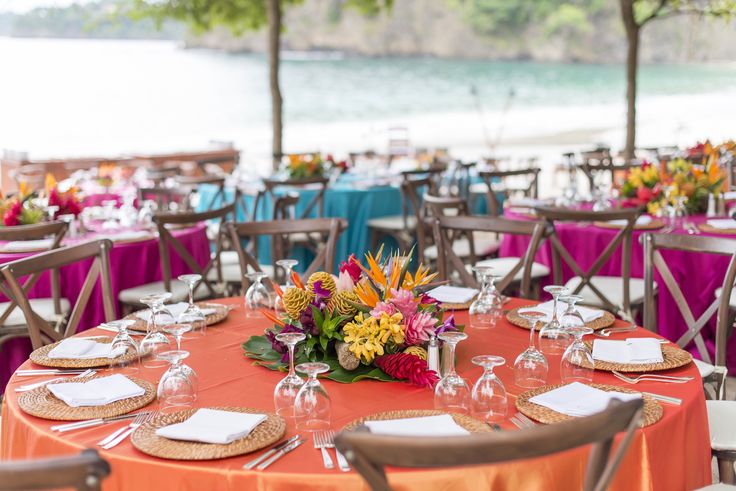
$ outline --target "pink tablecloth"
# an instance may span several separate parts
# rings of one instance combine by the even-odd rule
[[[149,239],[141,241],[115,244],[111,251],[110,260],[112,289],[118,316],[120,312],[120,306],[117,302],[119,292],[125,289],[160,280],[161,276],[160,258],[157,239]],[[0,349],[0,391],[4,391],[5,386],[10,376],[28,357],[31,351],[30,341],[26,338],[9,340]],[[209,257],[209,244],[204,226],[198,226],[193,228],[174,231],[174,234],[200,265],[205,265]],[[69,265],[61,269],[60,274],[61,295],[74,304],[86,277],[91,261]],[[104,313],[98,284],[93,292],[79,325],[79,330],[85,330],[95,326],[104,321]],[[48,275],[39,280],[30,293],[30,298],[51,297],[50,277]],[[172,248],[170,252],[172,277],[191,272]],[[30,255],[26,253],[19,254],[0,254],[0,263],[4,263]]]
[[[683,292],[696,319],[701,315],[713,300],[715,290],[722,285],[728,264],[728,258],[711,254],[674,251],[664,251],[663,256]],[[616,234],[617,230],[600,228],[594,225],[582,226],[574,224],[558,224],[557,229],[561,241],[568,249],[581,268],[586,271],[600,255]],[[677,340],[686,330],[686,324],[672,296],[661,288],[658,298],[657,324],[659,333],[671,340]],[[634,230],[631,264],[631,277],[636,278],[643,278],[644,268],[644,259],[643,248],[638,238],[647,231]],[[521,256],[526,249],[529,239],[519,236],[505,236],[499,252],[501,256]],[[621,275],[621,248],[619,247],[597,275],[612,276]],[[715,349],[715,324],[713,319],[702,331],[712,357]],[[551,245],[546,241],[539,250],[536,258],[537,262],[552,267]],[[729,341],[728,351],[729,369],[732,373],[736,372],[736,343],[733,338]],[[563,260],[562,263],[563,280],[567,281],[574,274]],[[706,218],[697,216],[690,219],[696,223],[703,223]],[[718,234],[719,237],[736,238],[736,236]],[[698,357],[697,351],[694,347],[690,350]],[[654,279],[663,285],[656,274]],[[516,214],[509,218],[520,218]],[[684,233],[684,231],[677,231],[673,233]]]

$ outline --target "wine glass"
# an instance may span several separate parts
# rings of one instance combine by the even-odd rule
[[[140,348],[138,344],[130,335],[126,329],[136,321],[130,319],[122,319],[101,324],[105,327],[118,330],[118,332],[111,342],[111,351],[115,356],[111,361],[110,367],[125,375],[134,375],[138,373],[140,369]]]
[[[246,277],[250,280],[251,284],[245,295],[246,317],[260,317],[260,309],[272,309],[273,303],[270,294],[261,281],[268,276],[263,272],[254,272],[252,273],[247,273]]]
[[[491,274],[492,268],[487,266],[477,266],[472,268],[476,274],[480,283],[480,292],[469,308],[469,314],[471,327],[480,328],[487,328],[495,326],[501,312],[502,302],[493,283],[495,279]]]
[[[163,292],[148,295],[140,299],[141,303],[149,307],[149,315],[147,323],[147,333],[140,344],[140,351],[142,355],[152,355],[144,357],[143,366],[147,368],[158,368],[166,366],[165,361],[158,358],[157,354],[170,349],[170,341],[158,328],[156,321],[157,314],[163,312],[163,303],[171,298],[172,294],[168,292]]]
[[[176,344],[176,350],[181,350],[181,341],[184,334],[192,330],[192,325],[187,323],[172,323],[163,327],[164,331],[170,334],[174,337]]]
[[[281,259],[276,261],[276,265],[284,269],[285,281],[283,285],[283,289],[285,290],[288,288],[294,287],[295,285],[292,279],[293,268],[299,264],[299,261],[294,259]]]
[[[147,199],[143,201],[143,202],[140,208],[137,219],[139,224],[143,227],[146,228],[153,226],[153,217],[154,213],[157,209],[157,203],[153,200]]]
[[[318,362],[309,362],[296,365],[296,371],[307,374],[308,379],[300,388],[295,398],[294,405],[294,413],[297,429],[301,431],[312,431],[329,430],[331,423],[331,400],[317,378],[318,374],[329,371],[329,364]]]
[[[115,230],[119,228],[119,224],[115,218],[115,207],[117,204],[117,200],[103,200],[102,203],[104,210],[105,220],[102,225],[102,230]]]
[[[493,372],[494,367],[504,365],[505,359],[499,356],[487,355],[480,356],[476,356],[471,359],[472,363],[482,367],[484,371],[482,375],[478,380],[473,387],[471,395],[472,401],[472,414],[479,419],[489,422],[495,422],[505,419],[507,411],[507,397],[505,388],[502,382]]]
[[[588,335],[593,333],[593,329],[585,326],[576,326],[568,329],[574,337],[574,341],[565,351],[562,357],[560,367],[561,378],[563,383],[579,382],[588,383],[592,382],[595,367],[595,363],[592,354],[590,350],[583,340],[583,335]]]
[[[295,346],[306,339],[305,334],[297,332],[290,332],[276,334],[276,339],[287,346],[289,357],[289,374],[279,382],[276,387],[274,393],[274,403],[277,414],[283,417],[293,417],[295,400],[297,394],[304,383],[303,379],[296,374],[294,368]]]
[[[439,334],[438,338],[444,342],[446,347],[443,353],[443,363],[444,367],[442,379],[438,382],[435,388],[434,401],[435,409],[451,412],[460,413],[469,413],[471,397],[470,390],[465,380],[456,373],[455,368],[455,355],[456,345],[463,340],[467,339],[467,334],[457,331],[450,331]]]
[[[562,354],[571,341],[571,336],[563,327],[559,321],[557,312],[558,304],[558,300],[561,295],[566,295],[570,292],[567,287],[556,285],[545,286],[543,290],[553,296],[552,319],[541,328],[539,333],[540,349],[544,352],[552,354]]]
[[[189,356],[189,352],[180,350],[169,350],[161,352],[157,356],[162,360],[167,362],[171,365],[164,373],[159,382],[157,392],[157,397],[163,411],[167,409],[176,409],[182,406],[191,406],[195,401],[197,397],[198,383],[196,376],[192,377],[193,371],[181,362]],[[191,372],[187,373],[184,369],[184,367],[188,368]]]
[[[525,312],[519,312],[519,316],[526,320],[530,326],[530,338],[529,347],[516,358],[514,366],[515,384],[521,387],[530,388],[534,388],[542,386],[546,384],[548,372],[548,363],[542,352],[536,349],[534,342],[534,337],[536,324],[547,316],[542,312],[536,311],[527,311]]]
[[[194,290],[197,283],[202,280],[202,276],[198,274],[186,274],[178,276],[179,280],[187,284],[189,288],[189,302],[187,307],[178,317],[177,322],[182,323],[187,323],[192,325],[192,331],[196,331],[200,336],[204,336],[206,333],[206,317],[202,311],[194,302]]]
[[[568,328],[584,326],[585,324],[584,318],[576,308],[576,303],[585,299],[579,295],[565,295],[558,298],[559,301],[567,304],[567,309],[560,315],[560,322],[563,328],[570,330]]]

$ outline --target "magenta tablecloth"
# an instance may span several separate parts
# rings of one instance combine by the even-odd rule
[[[715,290],[722,285],[728,264],[728,258],[711,254],[674,251],[664,251],[663,256],[683,292],[696,319],[702,314],[714,298]],[[561,241],[568,249],[581,268],[586,271],[600,255],[616,234],[617,230],[598,227],[592,224],[585,226],[574,224],[557,224],[557,230]],[[686,324],[671,294],[660,288],[658,299],[658,332],[674,342],[686,331]],[[644,259],[643,248],[638,238],[647,231],[634,230],[631,264],[631,278],[643,278],[644,268]],[[502,256],[522,256],[526,250],[528,239],[521,236],[504,236],[499,253]],[[597,274],[604,276],[616,276],[621,274],[621,249],[620,246]],[[537,253],[536,261],[552,268],[552,258],[551,243],[545,242]],[[702,329],[703,335],[712,357],[715,349],[715,325],[714,320]],[[728,351],[729,369],[732,373],[736,372],[736,343],[733,338],[729,341]],[[573,276],[571,269],[562,261],[562,271],[564,282]],[[695,216],[690,219],[696,223],[703,223],[707,218]],[[736,236],[719,234],[703,234],[721,237],[736,238]],[[700,357],[692,347],[693,356]],[[522,218],[517,215],[510,215],[509,218]],[[657,274],[654,279],[662,284]],[[686,233],[681,230],[672,233]]]
[[[117,302],[118,295],[121,290],[160,280],[161,274],[158,239],[150,239],[141,241],[115,244],[110,252],[110,260],[112,289],[118,316],[121,312],[120,306]],[[10,376],[28,357],[31,351],[30,341],[26,338],[10,340],[0,348],[0,390],[3,390]],[[200,265],[204,266],[209,258],[209,244],[204,225],[172,232]],[[74,304],[86,277],[91,261],[69,265],[60,270],[60,280],[61,295]],[[98,284],[92,294],[79,325],[79,330],[85,330],[95,326],[104,321],[104,313]],[[51,297],[51,290],[49,276],[41,278],[28,295],[32,298]],[[172,277],[191,272],[175,251],[171,249],[170,253]],[[0,254],[0,263],[4,263],[30,255],[26,253],[19,254]]]

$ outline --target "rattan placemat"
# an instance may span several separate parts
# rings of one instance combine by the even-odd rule
[[[507,320],[512,324],[519,327],[530,329],[529,323],[519,315],[518,310],[523,309],[532,308],[536,305],[528,305],[509,310],[506,316]],[[603,311],[605,315],[585,324],[586,326],[595,330],[599,330],[611,326],[615,321],[615,316],[607,311]]]
[[[704,232],[723,235],[736,235],[736,229],[720,229],[712,226],[706,223],[702,223],[697,225],[700,230]]]
[[[54,348],[59,345],[62,341],[44,346],[32,352],[30,356],[31,361],[39,365],[57,368],[92,368],[109,366],[114,360],[110,358],[78,359],[67,359],[49,358],[48,353]],[[138,357],[134,354],[127,354],[117,359],[127,361]],[[101,343],[111,343],[113,338],[107,337],[100,337],[95,340]]]
[[[663,362],[658,363],[640,364],[625,364],[595,360],[595,369],[605,371],[634,372],[643,372],[667,370],[680,367],[689,364],[692,360],[692,356],[689,352],[671,344],[662,345]],[[592,341],[585,341],[592,352]]]
[[[447,412],[436,410],[395,410],[376,413],[357,419],[345,425],[344,430],[349,430],[353,429],[367,421],[375,421],[414,418],[443,415]],[[450,413],[456,423],[467,430],[472,433],[481,433],[493,431],[491,427],[486,423],[472,417],[466,415],[455,413]]]
[[[643,224],[634,224],[634,230],[656,230],[661,228],[665,225],[663,221],[659,219],[652,219],[649,223]],[[594,225],[601,228],[612,229],[621,229],[625,227],[618,224],[608,222],[596,221],[595,220]]]
[[[224,305],[205,302],[196,302],[194,303],[202,309],[209,308],[217,308],[216,312],[205,317],[206,324],[209,326],[219,323],[226,319],[230,310]],[[125,319],[130,319],[135,321],[135,323],[128,327],[128,329],[141,332],[146,332],[147,328],[147,322],[137,316],[137,312],[125,316]]]
[[[519,411],[530,418],[545,424],[552,424],[575,419],[575,417],[569,416],[552,410],[543,406],[529,402],[530,398],[566,385],[567,384],[558,384],[541,387],[524,392],[517,397],[516,402],[516,406]],[[642,394],[644,401],[644,416],[641,427],[648,426],[655,423],[661,419],[663,415],[663,409],[658,402],[646,394]],[[586,384],[605,391],[613,391],[625,393],[639,393],[637,391],[622,387],[600,384]]]
[[[71,407],[53,395],[45,386],[23,393],[18,399],[18,404],[23,411],[31,415],[45,419],[69,421],[111,417],[126,414],[149,404],[156,399],[156,388],[154,384],[137,378],[128,377],[146,391],[143,395],[114,402],[103,406],[87,407]],[[100,376],[75,379],[74,382],[87,381]]]
[[[178,460],[211,460],[232,457],[253,452],[276,442],[285,434],[286,424],[283,418],[274,414],[264,413],[261,409],[234,407],[214,407],[213,409],[245,413],[262,413],[267,415],[267,419],[256,427],[248,436],[234,441],[229,444],[214,444],[173,440],[158,436],[154,433],[159,428],[184,421],[192,415],[197,409],[190,409],[167,414],[161,414],[155,417],[150,421],[145,423],[132,434],[131,441],[134,446],[142,452],[155,457]]]

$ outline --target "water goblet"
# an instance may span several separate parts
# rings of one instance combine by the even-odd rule
[[[329,364],[318,362],[309,362],[296,365],[296,371],[307,374],[308,379],[300,388],[295,398],[294,405],[294,414],[297,430],[302,431],[318,431],[330,429],[331,421],[331,399],[317,378],[319,374],[329,371]]]
[[[299,261],[294,259],[280,259],[275,263],[284,270],[285,280],[283,284],[283,288],[284,290],[295,286],[292,277],[293,268],[299,264]]]
[[[158,358],[169,363],[169,367],[162,376],[159,382],[157,390],[157,397],[163,412],[173,409],[179,409],[183,406],[192,406],[197,397],[198,381],[193,370],[181,362],[189,356],[189,352],[180,350],[168,350],[157,354]]]
[[[476,274],[480,283],[480,291],[476,298],[471,304],[469,308],[470,326],[476,328],[489,328],[495,326],[499,316],[500,316],[502,303],[493,284],[494,278],[491,273],[492,268],[485,266],[477,266],[472,269]]]
[[[290,418],[294,417],[294,407],[296,395],[304,384],[303,379],[296,374],[294,366],[295,350],[296,345],[306,339],[305,334],[298,332],[290,332],[276,334],[276,339],[287,346],[289,359],[289,371],[287,376],[278,383],[274,391],[274,402],[276,414],[286,418]]]
[[[444,367],[442,379],[435,385],[434,404],[435,409],[451,412],[460,413],[469,413],[471,396],[469,387],[465,380],[456,373],[455,366],[455,357],[456,345],[463,340],[467,339],[467,334],[457,331],[449,331],[439,334],[438,338],[444,342],[446,347],[443,353],[443,363]]]
[[[567,304],[567,309],[560,315],[560,323],[562,327],[568,330],[573,327],[577,327],[584,326],[585,324],[584,318],[576,308],[576,303],[583,300],[583,297],[579,295],[564,295],[559,297],[559,301]]]
[[[574,341],[565,351],[561,360],[560,367],[561,379],[563,383],[568,383],[577,382],[588,383],[592,382],[593,376],[595,369],[595,363],[592,354],[590,350],[583,340],[583,335],[588,335],[593,333],[593,329],[585,326],[576,326],[568,329],[574,337]]]
[[[140,348],[138,344],[130,335],[126,329],[136,321],[129,319],[122,319],[101,324],[105,327],[118,330],[117,334],[113,339],[111,343],[111,353],[115,355],[111,360],[110,367],[125,375],[134,375],[138,373],[140,369]]]
[[[271,295],[261,281],[268,276],[263,272],[246,273],[246,276],[252,283],[246,292],[245,297],[246,317],[260,317],[260,309],[271,309],[273,306]]]
[[[187,308],[181,313],[176,321],[180,323],[187,323],[192,324],[192,331],[196,331],[200,336],[204,336],[206,333],[206,317],[202,311],[194,302],[194,291],[197,283],[201,281],[202,277],[200,274],[186,274],[178,276],[179,280],[187,284],[189,288],[189,299]]]
[[[486,355],[472,357],[472,363],[482,367],[484,371],[482,375],[474,385],[471,393],[472,403],[472,414],[476,417],[487,422],[496,422],[505,419],[507,411],[507,397],[505,388],[502,382],[493,372],[494,367],[505,364],[505,359],[499,356]]]
[[[115,230],[119,228],[119,224],[115,218],[115,207],[117,204],[117,200],[106,200],[101,202],[104,208],[104,212],[105,220],[102,225],[102,230]]]
[[[540,349],[544,352],[552,354],[562,354],[571,341],[571,336],[564,328],[559,321],[558,316],[558,300],[560,296],[569,294],[569,289],[563,286],[553,285],[544,287],[544,290],[552,295],[553,301],[552,317],[550,321],[543,326],[539,331]]]
[[[528,311],[524,312],[519,312],[519,316],[526,320],[530,326],[530,334],[529,347],[516,358],[514,365],[515,385],[526,388],[534,388],[542,386],[546,384],[549,367],[546,359],[542,352],[536,349],[534,340],[535,328],[538,323],[547,316],[542,312],[536,311]]]
[[[165,325],[163,328],[163,330],[174,337],[176,345],[176,350],[181,350],[181,341],[185,333],[192,330],[192,325],[187,323],[174,323]]]
[[[163,303],[171,298],[172,294],[167,292],[150,294],[140,299],[140,302],[149,307],[149,316],[147,322],[147,333],[140,344],[140,349],[141,355],[146,356],[143,360],[143,366],[147,368],[158,368],[166,366],[166,362],[158,358],[157,354],[170,349],[170,341],[159,329],[156,320],[158,314],[164,312]]]

